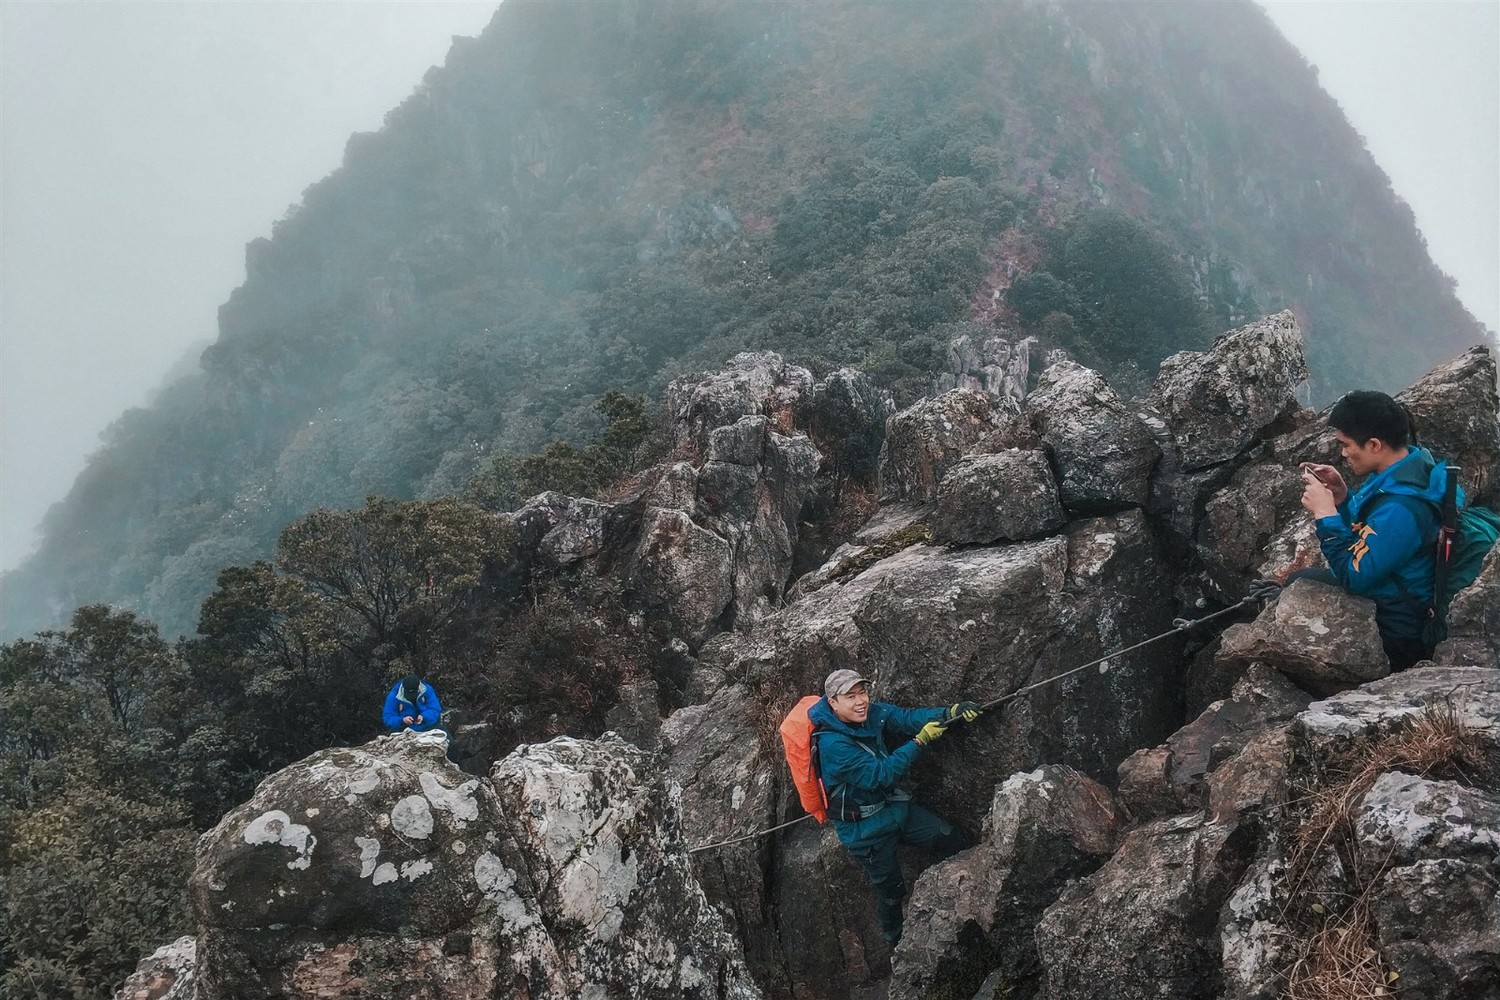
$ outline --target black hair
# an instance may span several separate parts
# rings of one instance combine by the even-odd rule
[[[1401,449],[1416,441],[1415,422],[1406,407],[1385,393],[1371,390],[1357,390],[1346,394],[1334,404],[1327,419],[1329,425],[1361,445],[1372,439],[1378,439],[1393,449]]]
[[[420,691],[420,680],[418,676],[414,675],[408,675],[401,680],[401,684],[403,696],[409,701],[414,703],[417,701]]]

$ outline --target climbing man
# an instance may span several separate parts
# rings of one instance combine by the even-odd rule
[[[897,846],[902,843],[928,848],[944,858],[970,846],[964,833],[940,817],[910,801],[911,795],[897,785],[924,749],[938,739],[957,718],[971,723],[980,713],[980,706],[966,700],[950,707],[907,709],[871,700],[869,681],[852,669],[838,669],[826,677],[824,697],[807,710],[813,724],[822,778],[838,838],[873,883],[877,898],[877,919],[884,938],[894,947],[901,937],[903,922],[902,906],[906,889],[897,858]],[[892,751],[886,744],[887,734],[907,737]]]
[[[407,730],[418,732],[429,732],[439,725],[442,708],[434,688],[416,675],[408,675],[396,683],[386,697],[383,714],[384,725],[392,732]]]
[[[1304,462],[1302,505],[1312,516],[1328,569],[1303,570],[1291,576],[1334,584],[1351,593],[1374,600],[1378,630],[1393,671],[1402,670],[1431,655],[1422,636],[1434,598],[1435,546],[1440,525],[1440,509],[1448,476],[1448,467],[1416,444],[1414,423],[1404,407],[1385,393],[1364,390],[1347,393],[1334,406],[1326,419],[1352,472],[1366,478],[1352,494],[1335,467]]]

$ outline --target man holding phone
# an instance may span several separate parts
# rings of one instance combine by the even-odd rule
[[[1311,514],[1328,570],[1304,570],[1291,577],[1322,580],[1374,601],[1379,632],[1393,671],[1400,670],[1432,655],[1421,636],[1434,602],[1434,549],[1440,524],[1440,507],[1448,475],[1447,466],[1415,443],[1415,429],[1407,409],[1384,393],[1363,390],[1348,393],[1335,404],[1327,417],[1350,471],[1366,478],[1352,494],[1338,470],[1329,465],[1305,463],[1301,466],[1304,482],[1303,507]]]

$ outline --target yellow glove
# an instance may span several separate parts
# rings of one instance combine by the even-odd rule
[[[921,746],[926,747],[945,733],[947,726],[947,722],[933,721],[928,723],[915,735],[914,740]]]
[[[948,710],[948,721],[951,722],[960,719],[966,723],[972,723],[981,715],[981,709],[979,705],[971,701],[962,701],[951,706]]]

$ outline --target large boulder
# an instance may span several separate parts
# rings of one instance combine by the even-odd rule
[[[1500,866],[1500,801],[1495,795],[1448,781],[1433,781],[1397,771],[1381,775],[1359,802],[1354,818],[1359,863],[1371,887],[1379,947],[1384,963],[1396,973],[1404,994],[1445,1000],[1490,995],[1500,988],[1500,901],[1497,897],[1495,872]]]
[[[893,959],[890,1000],[916,1000],[934,995],[966,996],[993,972],[1013,991],[1034,979],[1038,970],[1032,928],[1068,882],[1096,870],[1112,853],[1121,822],[1108,789],[1071,769],[1053,766],[1011,776],[996,790],[978,846],[927,870],[917,883],[909,905],[905,933]]]
[[[1325,693],[1386,676],[1391,669],[1375,624],[1373,602],[1349,594],[1337,587],[1309,580],[1294,581],[1253,623],[1233,625],[1223,633],[1218,659],[1222,663],[1248,664],[1256,661],[1274,667],[1315,693]]]
[[[611,736],[592,744],[563,738],[517,751],[494,767],[490,780],[463,775],[445,759],[443,738],[403,732],[357,748],[324,751],[273,775],[201,840],[192,888],[199,929],[198,998],[434,998],[556,998],[601,996],[749,998],[759,996],[725,927],[694,879],[683,847],[673,787],[652,775],[646,754]]]
[[[1020,425],[1020,408],[1017,402],[974,389],[955,389],[932,399],[923,400],[888,418],[880,471],[880,494],[882,502],[914,499],[929,503],[936,495],[938,485],[952,465],[965,455],[996,451],[1019,442],[1026,432]]]
[[[1218,914],[1255,856],[1259,841],[1251,824],[1206,822],[1202,813],[1151,821],[1128,832],[1118,850],[1099,871],[1067,888],[1036,926],[1037,947],[1045,970],[1045,985],[1038,995],[1053,1000],[1158,1000],[1165,997],[1216,997],[1222,963],[1216,926]]]
[[[1453,710],[1457,720],[1488,747],[1500,752],[1500,670],[1490,667],[1419,666],[1313,703],[1295,719],[1291,729],[1294,750],[1301,757],[1325,757],[1339,747],[1386,733],[1422,718],[1429,710]]]
[[[518,846],[535,897],[521,900],[515,890],[523,873],[510,873],[497,856],[484,870],[476,860],[476,875],[514,922],[500,924],[502,951],[516,973],[536,967],[555,954],[562,960],[547,978],[562,981],[564,996],[693,997],[751,998],[761,996],[742,960],[739,947],[697,882],[682,838],[679,790],[657,777],[653,756],[608,735],[597,742],[563,738],[520,748],[495,766],[491,774],[501,827]],[[504,996],[537,995],[517,983]],[[530,904],[525,915],[514,910],[517,903]]]
[[[1073,514],[1108,513],[1147,502],[1150,477],[1162,452],[1149,429],[1123,402],[1100,374],[1069,360],[1045,369],[1034,391],[1026,399],[1025,410],[1060,471],[1060,495],[1062,504]]]
[[[1439,457],[1464,468],[1463,484],[1477,502],[1491,502],[1500,498],[1500,399],[1496,389],[1497,367],[1489,346],[1475,346],[1451,361],[1438,366],[1396,397],[1410,409],[1417,424],[1420,442]]]
[[[1012,449],[994,454],[965,456],[953,465],[939,486],[931,520],[933,540],[947,544],[988,544],[1042,537],[1061,528],[1067,521],[1058,497],[1057,483],[1044,453]]]
[[[711,435],[716,428],[732,425],[744,416],[765,414],[782,432],[791,432],[797,411],[813,388],[814,380],[808,369],[786,363],[777,353],[766,351],[738,353],[722,370],[675,379],[667,388],[666,401],[674,444],[680,456],[700,460],[707,452]]]
[[[720,619],[734,598],[732,546],[724,537],[695,523],[686,512],[664,508],[646,508],[638,543],[625,572],[625,579],[641,605],[661,612],[689,643],[696,644],[720,629]]]
[[[1308,378],[1301,332],[1290,309],[1218,337],[1208,352],[1180,352],[1164,360],[1149,398],[1153,408],[1162,415],[1171,430],[1185,471],[1194,471],[1229,460],[1246,449],[1282,417],[1297,407],[1295,390]]]
[[[830,463],[832,473],[839,479],[847,477],[872,484],[878,472],[880,451],[884,441],[886,420],[896,411],[890,392],[880,388],[864,373],[848,368],[840,368],[815,385],[803,401],[797,416],[797,426],[804,429]]]
[[[712,433],[707,457],[698,476],[697,493],[700,523],[728,542],[731,551],[732,627],[744,630],[780,605],[791,575],[795,548],[804,508],[814,496],[822,455],[805,435],[785,436],[773,430],[767,416],[750,416]]]

